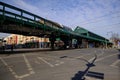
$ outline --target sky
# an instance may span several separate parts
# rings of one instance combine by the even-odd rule
[[[84,28],[92,32],[102,36],[108,38],[113,34],[111,33],[118,33],[120,36],[120,0],[0,0],[1,1],[12,5],[30,12],[40,16],[47,19],[57,22],[64,25],[68,26],[74,30],[76,27],[77,26],[83,27]],[[6,34],[0,34],[0,37],[7,36]]]

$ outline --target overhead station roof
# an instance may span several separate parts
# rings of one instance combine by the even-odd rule
[[[4,15],[1,15],[3,19],[3,16],[6,17],[6,21],[7,19],[12,21],[16,21],[21,24],[23,24],[24,21],[24,25],[35,27],[37,26],[37,28],[39,28],[45,32],[46,30],[46,34],[50,34],[50,32],[52,33],[54,31],[60,32],[63,36],[63,34],[66,35],[72,35],[74,37],[78,37],[85,38],[89,40],[104,42],[110,43],[109,42],[109,40],[92,32],[85,29],[81,27],[77,26],[75,30],[73,31],[68,27],[60,24],[56,22],[49,20],[43,18],[31,13],[24,10],[20,9],[8,4],[1,2],[0,1],[0,5],[10,8],[14,10],[16,10],[20,12],[22,14],[20,15],[13,12],[8,11],[7,12],[5,8],[5,10],[0,10]],[[45,25],[41,25],[41,24],[40,22],[39,24],[37,19],[45,21],[43,22],[45,23],[41,23]],[[33,17],[33,19],[31,19],[31,18],[24,15],[23,15],[24,13],[28,15]],[[7,15],[4,14],[8,14],[12,15],[12,17]],[[39,32],[38,34],[40,34]],[[17,18],[18,17],[20,18]]]
[[[91,39],[96,41],[100,41],[105,42],[105,40],[108,44],[109,40],[103,37],[92,32],[85,29],[81,27],[77,26],[74,31],[76,33],[77,33],[82,36],[86,36],[86,38]]]

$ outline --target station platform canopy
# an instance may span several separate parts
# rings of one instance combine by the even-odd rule
[[[84,36],[89,39],[92,40],[103,42],[111,43],[109,41],[109,40],[101,36],[90,31],[81,27],[77,26],[74,31],[76,33],[82,36]]]

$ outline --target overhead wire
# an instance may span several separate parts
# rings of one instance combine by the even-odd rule
[[[88,21],[94,20],[93,21],[98,19],[101,18],[109,16],[115,14],[119,14],[120,12],[120,11],[119,11],[112,13],[103,15],[101,16],[95,17],[97,18],[88,19]],[[78,22],[81,23],[85,23],[87,21],[80,21],[82,22]]]
[[[112,13],[108,15],[107,13],[107,14],[95,19],[89,19],[89,20],[92,20],[92,22],[87,22],[83,24],[80,24],[80,25],[87,25],[87,24],[97,23],[99,21],[100,22],[100,21],[103,21],[106,20],[107,18],[106,19],[99,19],[104,17],[106,17],[111,15],[113,17],[110,17],[112,20],[113,18],[119,18],[120,17],[119,13],[120,14],[120,11],[118,11],[117,13],[115,12],[115,13]],[[104,25],[99,27],[104,27],[105,26],[107,27],[107,30],[108,28],[111,28],[111,27],[107,27],[107,26],[112,26],[112,27],[115,27],[113,25],[119,25],[120,23],[114,23],[109,25]],[[117,16],[113,16],[112,14],[117,14]],[[96,26],[91,26],[94,27],[94,28],[91,29],[93,29],[96,28]],[[98,26],[97,26],[98,27]]]
[[[80,24],[82,25],[85,25],[98,22],[99,21],[103,21],[107,19],[108,18],[104,19],[101,19],[97,20],[84,23]],[[119,18],[120,16],[119,14],[119,16],[115,16],[111,17],[112,19],[115,18]]]

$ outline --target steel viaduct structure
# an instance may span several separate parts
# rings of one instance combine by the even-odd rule
[[[94,42],[96,44],[100,44],[98,45],[102,44],[106,45],[110,44],[109,40],[105,38],[92,33],[93,32],[86,32],[87,35],[82,35],[85,33],[83,33],[77,28],[76,30],[72,31],[66,30],[60,27],[59,28],[59,24],[46,19],[39,16],[31,13],[27,11],[21,9],[5,3],[1,2],[0,3],[0,32],[9,33],[20,34],[30,36],[46,37],[50,38],[51,46],[52,49],[54,49],[54,45],[56,38],[60,38],[64,43],[64,50],[69,44],[69,46],[73,45],[71,43],[72,39],[76,39],[78,41],[77,45],[80,45],[82,43],[82,39],[84,39],[88,41],[89,42]]]

